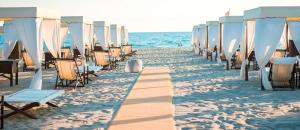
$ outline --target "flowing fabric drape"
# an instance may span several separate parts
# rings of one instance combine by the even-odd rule
[[[246,64],[250,61],[246,60],[245,61],[246,51],[246,44],[245,44],[247,40],[247,44],[248,51],[247,56],[249,56],[253,50],[254,46],[254,39],[255,31],[256,21],[247,21],[243,23],[243,42],[244,43],[240,44],[240,51],[241,57],[243,60],[241,67],[240,76],[242,78],[246,77],[245,76],[245,68]],[[247,39],[245,38],[247,37]],[[246,31],[247,29],[247,32]],[[247,36],[246,35],[247,33]]]
[[[121,30],[121,45],[125,45],[126,43],[126,32],[124,31],[126,31],[124,26],[122,26],[120,32]]]
[[[57,20],[43,20],[42,25],[42,37],[45,42],[45,44],[52,55],[56,58],[59,56],[60,52],[60,22]]]
[[[4,40],[3,47],[3,55],[4,59],[8,59],[8,58],[15,46],[18,39],[18,37],[15,27],[11,21],[5,21],[4,25],[3,26],[4,33],[3,36]]]
[[[106,46],[106,39],[107,35],[106,37],[107,33],[105,29],[107,28],[104,26],[94,26],[94,30],[95,36],[97,42],[101,44],[99,45],[103,46],[101,47],[105,49],[109,46]]]
[[[92,48],[93,44],[92,46],[93,40],[93,32],[92,25],[90,24],[84,24],[84,42],[86,46],[87,44],[88,48]]]
[[[111,41],[114,46],[118,46],[120,41],[120,37],[119,39],[120,36],[118,30],[119,29],[115,26],[111,26],[110,29],[110,33]]]
[[[254,47],[255,55],[258,65],[259,65],[262,78],[266,75],[265,66],[269,61],[272,56],[273,52],[276,51],[277,45],[279,44],[284,28],[285,23],[285,19],[283,18],[268,18],[264,19],[257,19],[256,22],[255,32],[254,41]],[[263,80],[262,84],[266,90],[272,90],[272,88],[269,81],[267,80]]]
[[[128,29],[125,29],[125,45],[128,45],[128,35],[129,37],[128,33]]]
[[[288,24],[290,32],[291,35],[295,45],[298,51],[299,53],[300,51],[300,35],[299,37],[300,31],[300,21],[289,21]]]
[[[111,27],[107,26],[105,28],[106,39],[105,37],[106,41],[106,43],[105,44],[107,48],[110,46],[111,46],[111,41],[110,28]]]
[[[267,18],[265,19],[258,19],[256,20],[256,24],[254,40],[254,46],[255,56],[257,61],[260,68],[264,67],[269,61],[273,53],[276,49],[282,35],[285,23],[285,19],[281,18]]]
[[[60,27],[60,40],[59,44],[60,42],[59,47],[62,47],[64,43],[64,41],[68,33],[68,31],[69,31],[67,27]],[[59,54],[60,54],[60,53],[59,52]]]
[[[230,60],[231,58],[235,53],[238,49],[240,44],[242,43],[243,29],[243,23],[224,23],[223,26],[222,40],[222,44],[224,51],[225,57]]]
[[[213,25],[215,26],[208,26],[208,47],[211,51],[215,48],[214,47],[218,45],[219,41],[219,26],[217,25]]]
[[[77,47],[77,48],[83,57],[85,56],[85,51],[84,34],[84,23],[70,23],[69,26],[68,26],[71,37],[72,44],[71,46],[72,48]]]
[[[205,39],[206,28],[200,28],[198,34],[199,32],[199,36],[200,48],[204,49],[205,45],[205,41],[206,37]]]
[[[41,30],[41,25],[42,19],[40,18],[23,18],[21,19],[17,19],[12,21],[14,25],[18,35],[19,39],[22,41],[23,45],[32,59],[34,63],[35,67],[36,70],[32,80],[29,87],[33,89],[41,89],[42,87],[42,65],[41,67],[42,55],[43,47],[41,35],[42,35]]]

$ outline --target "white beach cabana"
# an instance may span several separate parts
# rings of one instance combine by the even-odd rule
[[[94,21],[94,31],[96,43],[100,43],[100,45],[101,45],[103,49],[107,50],[109,46],[109,41],[108,36],[109,38],[108,34],[109,36],[108,32],[109,34],[109,27],[105,25],[105,21]]]
[[[86,47],[90,48],[90,50],[93,46],[93,38],[94,36],[92,22],[86,18],[82,16],[62,16],[61,19],[62,25],[66,26],[67,27],[71,37],[71,47],[72,49],[77,48],[83,57],[85,55],[85,51]]]
[[[126,26],[121,26],[121,45],[127,45],[128,43],[128,30],[124,27]]]
[[[120,47],[121,45],[121,30],[118,26],[117,24],[111,24],[110,27],[110,32],[111,44],[115,47]]]
[[[17,41],[21,42],[24,47],[33,61],[36,70],[32,80],[29,87],[36,89],[42,89],[42,68],[43,42],[54,57],[58,57],[61,43],[60,34],[60,16],[56,13],[52,11],[36,7],[0,7],[0,20],[4,21],[4,33],[3,35],[4,39],[4,43],[3,48],[4,58],[7,59],[16,44]]]
[[[223,52],[227,61],[227,71],[230,67],[228,66],[231,65],[231,59],[232,57],[236,52],[239,48],[239,46],[242,42],[243,38],[243,16],[224,16],[219,18],[220,26],[219,34],[220,42],[218,46],[219,54],[219,56],[221,56]]]
[[[259,66],[262,78],[264,79],[265,65],[269,62],[279,43],[281,38],[285,39],[285,43],[288,47],[289,36],[289,32],[295,44],[297,49],[299,52],[300,48],[299,36],[300,24],[300,6],[286,6],[288,7],[280,6],[275,7],[262,7],[256,8],[249,10],[244,11],[245,29],[245,38],[243,46],[241,46],[244,54],[243,58],[244,58],[246,62],[250,50],[254,50],[256,59]],[[244,75],[245,80],[248,80],[248,69],[246,65],[240,70],[243,77]],[[264,89],[272,89],[269,82],[263,82]],[[266,79],[262,81],[267,81]]]
[[[219,21],[208,21],[206,22],[207,28],[207,41],[208,53],[211,53],[212,57],[211,56],[211,60],[216,57],[216,52],[214,52],[214,48],[217,47],[217,46],[219,42]]]

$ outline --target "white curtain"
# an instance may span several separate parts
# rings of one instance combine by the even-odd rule
[[[200,28],[199,31],[199,36],[200,48],[204,49],[205,48],[205,44],[206,34],[205,36],[206,32],[206,28]]]
[[[120,34],[121,32],[120,37],[121,35],[121,44],[124,45],[126,44],[126,33],[125,35],[126,31],[125,33],[125,28],[126,27],[122,26],[120,32],[121,30]]]
[[[219,41],[219,26],[217,25],[213,25],[215,26],[208,26],[208,47],[211,51],[215,48],[214,47],[218,45]]]
[[[62,47],[64,43],[64,41],[68,33],[68,31],[69,31],[67,27],[60,27],[60,40],[59,44],[60,42],[59,47]],[[60,53],[59,52],[59,54],[60,54]]]
[[[254,41],[254,48],[256,59],[260,68],[263,68],[269,61],[273,53],[276,49],[282,35],[285,23],[285,19],[283,18],[268,18],[264,19],[257,19],[256,22],[255,32]]]
[[[289,21],[288,24],[290,32],[291,35],[295,45],[298,51],[300,52],[300,34],[299,36],[300,32],[300,21]]]
[[[87,48],[92,48],[93,38],[93,32],[92,25],[90,24],[84,24],[84,43],[89,47]]]
[[[48,49],[53,56],[57,58],[59,56],[60,52],[60,21],[58,20],[43,20],[42,25],[42,37]]]
[[[5,21],[4,25],[3,26],[4,33],[3,36],[4,40],[3,47],[3,55],[4,59],[8,59],[8,58],[15,46],[18,39],[18,36],[15,28],[11,21]]]
[[[265,66],[269,61],[272,56],[273,52],[276,51],[277,45],[279,44],[283,31],[285,23],[285,19],[283,18],[268,18],[264,19],[257,19],[256,22],[255,32],[254,41],[254,47],[255,55],[258,65],[259,65],[262,79],[264,81]],[[272,90],[268,82],[262,82],[266,90]]]
[[[128,43],[128,35],[129,37],[128,33],[128,29],[125,29],[125,45],[129,44]]]
[[[245,76],[245,67],[248,62],[248,60],[245,60],[246,46],[246,40],[247,40],[248,49],[248,53],[247,55],[248,57],[253,50],[254,46],[254,41],[255,29],[256,21],[247,21],[243,23],[243,43],[240,44],[240,51],[241,57],[243,60],[241,67],[240,76],[242,78],[246,77]],[[246,35],[246,29],[247,31],[247,36]],[[248,38],[247,39],[245,38],[247,37]]]
[[[70,23],[69,26],[68,26],[71,37],[71,41],[72,41],[71,47],[77,47],[77,48],[83,57],[85,56],[85,51],[84,34],[84,23]]]
[[[111,47],[111,41],[110,28],[111,27],[107,26],[105,28],[106,40],[106,44],[105,42],[107,49],[110,45]]]
[[[226,59],[230,60],[231,58],[235,53],[239,47],[239,46],[242,42],[243,30],[243,24],[242,22],[240,23],[224,23],[223,25],[222,40],[222,44],[224,51],[224,52]]]
[[[42,58],[42,51],[43,47],[41,35],[42,34],[40,28],[41,30],[41,25],[42,19],[40,18],[25,18],[21,19],[17,19],[12,21],[15,27],[19,38],[22,42],[25,48],[29,54],[33,61],[35,65],[36,71],[30,84],[30,88],[35,89],[41,89],[42,87],[42,68],[41,64]]]
[[[96,41],[100,43],[100,44],[103,48],[107,48],[106,43],[106,39],[107,35],[106,37],[107,33],[105,29],[107,28],[104,26],[94,26],[94,32],[96,37]]]
[[[110,33],[111,41],[114,46],[119,46],[120,38],[120,36],[119,29],[114,26],[113,29],[111,26],[110,31]]]
[[[193,47],[195,47],[195,43],[197,40],[197,28],[194,27],[193,29],[192,38],[192,42],[191,43]]]

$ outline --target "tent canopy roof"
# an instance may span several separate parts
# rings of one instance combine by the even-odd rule
[[[208,26],[215,26],[219,25],[219,21],[207,21],[206,24]]]
[[[105,21],[95,21],[93,22],[94,26],[101,27],[105,27]]]
[[[244,19],[247,20],[261,18],[278,18],[299,17],[300,15],[300,6],[268,6],[264,7],[260,7],[244,11]]]
[[[0,7],[0,20],[10,20],[18,18],[37,18],[54,19],[60,19],[60,16],[55,11],[49,10],[43,8],[37,7]]]
[[[234,23],[238,23],[243,22],[243,16],[224,16],[219,18],[220,23],[231,23],[229,22]]]
[[[61,18],[61,22],[64,23],[79,23],[92,24],[92,21],[82,16],[62,16]]]

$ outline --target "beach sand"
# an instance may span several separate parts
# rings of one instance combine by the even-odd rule
[[[173,48],[169,49],[158,48],[154,49],[139,49],[137,57],[143,60],[144,66],[168,66],[171,71],[171,76],[174,88],[174,96],[173,101],[175,108],[174,118],[176,122],[176,128],[185,130],[212,129],[280,129],[300,129],[300,97],[299,90],[293,91],[260,91],[260,83],[257,71],[251,71],[249,81],[244,81],[239,78],[239,70],[235,70],[225,71],[223,66],[218,65],[217,62],[212,62],[194,54],[190,48]],[[91,129],[104,128],[112,118],[113,114],[118,110],[119,106],[126,96],[138,76],[136,73],[124,73],[124,63],[121,63],[117,70],[111,71],[100,72],[97,78],[84,88],[72,89],[68,89],[64,95],[52,101],[60,106],[57,108],[53,108],[45,106],[31,110],[30,113],[35,113],[39,119],[29,119],[21,115],[14,116],[5,120],[5,129]],[[20,72],[20,85],[12,87],[8,87],[9,81],[0,78],[1,94],[8,94],[27,87],[31,78],[32,72]],[[43,71],[44,84],[43,89],[50,89],[54,87],[54,82],[55,72],[52,70]]]

